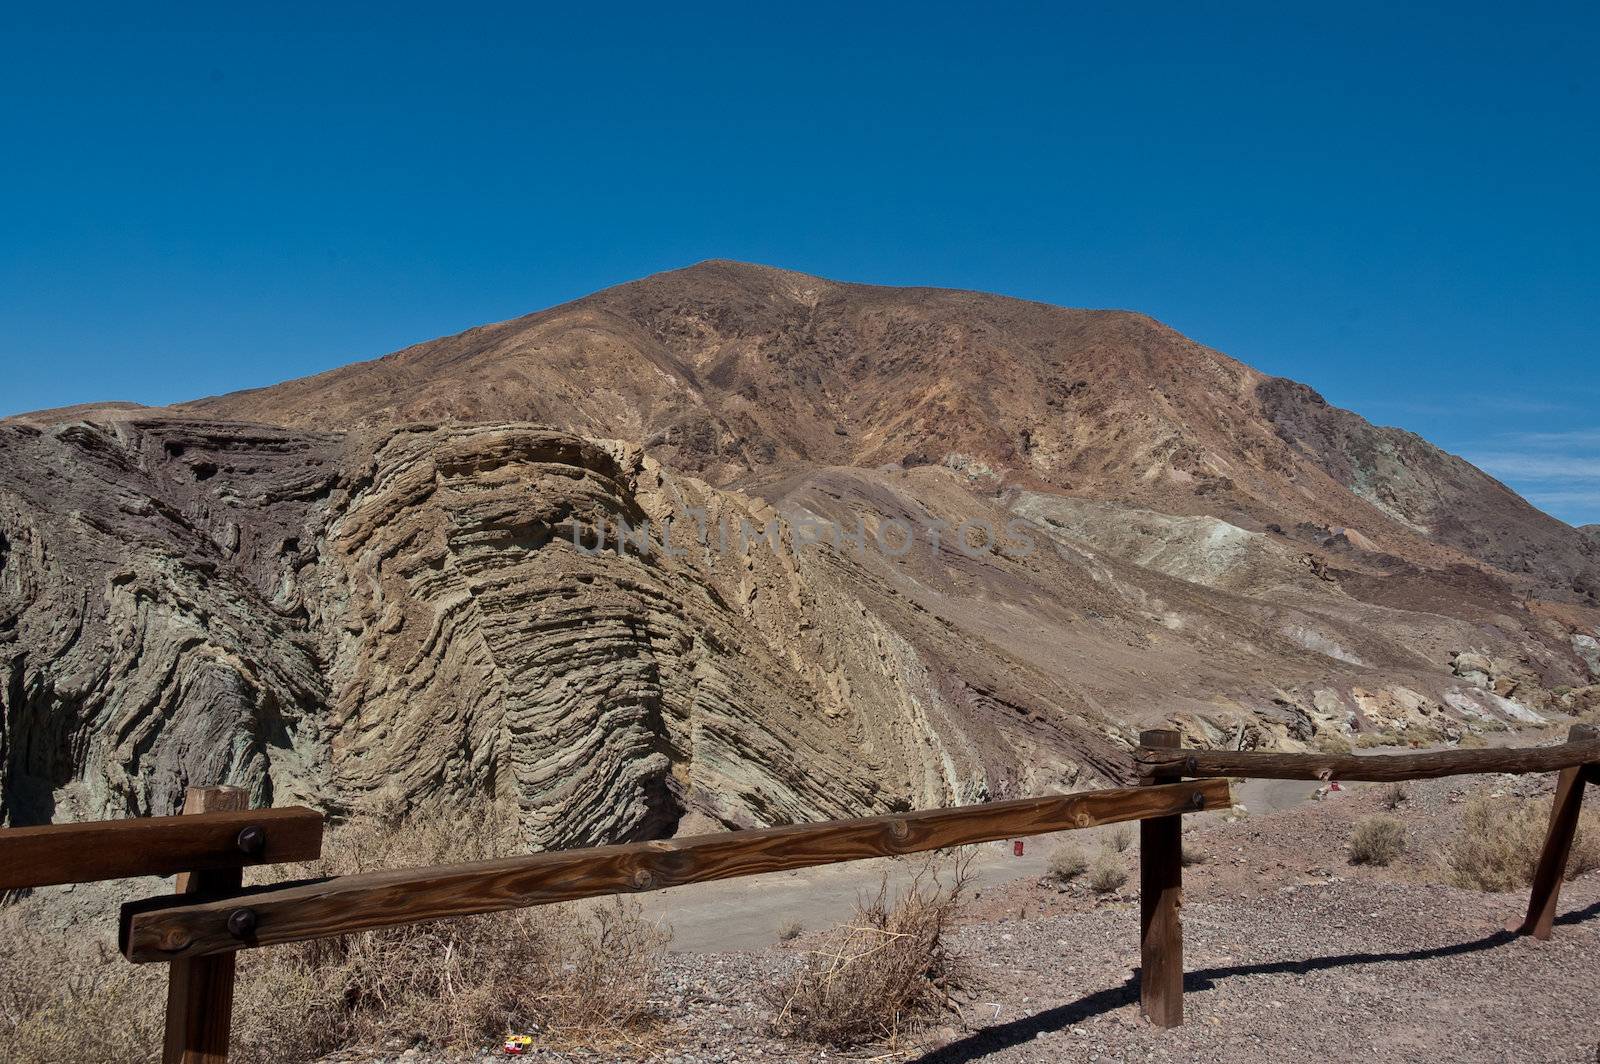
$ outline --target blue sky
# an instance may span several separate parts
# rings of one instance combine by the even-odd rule
[[[1069,305],[1139,309],[1264,370],[1297,378],[1379,423],[1402,425],[1480,463],[1553,514],[1575,523],[1600,521],[1600,74],[1600,15],[1593,6],[1205,5],[917,5],[611,5],[318,8],[285,5],[237,16],[208,6],[0,13],[0,204],[0,414],[111,397],[158,403],[296,377],[712,256],[765,262],[846,280],[973,287]]]

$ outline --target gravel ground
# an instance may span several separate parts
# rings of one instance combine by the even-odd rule
[[[984,891],[967,908],[955,941],[968,967],[958,1015],[906,1045],[845,1053],[768,1038],[759,987],[795,963],[806,939],[791,946],[741,953],[671,955],[659,993],[669,1025],[659,1049],[638,1059],[685,1064],[719,1062],[881,1060],[912,1064],[1118,1062],[1434,1061],[1557,1064],[1600,1062],[1600,872],[1566,884],[1556,936],[1546,943],[1510,936],[1501,925],[1526,906],[1526,895],[1489,895],[1443,886],[1436,856],[1472,791],[1535,794],[1549,781],[1497,778],[1414,783],[1400,812],[1408,825],[1410,854],[1390,868],[1351,866],[1342,849],[1354,820],[1382,809],[1382,788],[1359,788],[1265,817],[1195,817],[1189,844],[1207,859],[1185,873],[1186,1025],[1166,1032],[1152,1028],[1139,1017],[1133,976],[1138,938],[1136,882],[1111,897],[1024,880]],[[328,1064],[374,1060],[461,1061],[416,1052],[368,1053],[330,1057]],[[548,1063],[615,1060],[618,1054],[537,1052],[526,1059]],[[1134,868],[1136,847],[1121,858]]]

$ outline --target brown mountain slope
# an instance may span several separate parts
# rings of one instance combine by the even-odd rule
[[[1430,569],[1476,560],[1509,572],[1517,584],[1568,600],[1600,604],[1600,546],[1532,507],[1479,470],[1406,432],[1374,427],[1294,382],[1269,378],[1138,313],[1068,309],[972,292],[843,284],[766,267],[710,262],[624,285],[525,318],[483,327],[314,377],[188,404],[182,410],[208,416],[316,428],[428,421],[532,421],[583,434],[640,441],[666,464],[726,484],[771,476],[794,465],[976,464],[1023,483],[1175,513],[1210,514],[1255,528],[1275,524],[1306,538],[1355,529],[1370,548]]]

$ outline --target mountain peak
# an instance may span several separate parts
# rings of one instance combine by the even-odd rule
[[[541,313],[406,348],[392,356],[269,388],[185,404],[186,413],[322,429],[418,422],[534,422],[592,437],[635,440],[667,464],[717,484],[769,482],[818,465],[863,467],[938,465],[987,470],[997,483],[1025,484],[1172,513],[1210,515],[1250,527],[1353,528],[1375,548],[1426,566],[1482,561],[1582,597],[1600,593],[1590,538],[1540,513],[1480,472],[1406,432],[1377,428],[1294,382],[1266,376],[1139,313],[1074,309],[976,292],[841,283],[771,266],[715,258],[613,287]]]

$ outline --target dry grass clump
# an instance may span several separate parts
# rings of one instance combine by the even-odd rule
[[[1120,824],[1113,831],[1110,841],[1111,848],[1120,853],[1126,852],[1132,845],[1134,838],[1134,828],[1127,824]]]
[[[1354,747],[1366,749],[1381,747],[1414,747],[1436,741],[1441,738],[1439,733],[1417,723],[1408,723],[1376,731],[1363,732],[1354,736]]]
[[[642,919],[636,906],[616,902],[589,906],[544,907],[370,932],[300,944],[246,951],[239,957],[231,1059],[239,1064],[280,1064],[313,1059],[347,1046],[425,1045],[443,1048],[480,1048],[510,1031],[537,1032],[544,1043],[614,1047],[648,1039],[657,1024],[647,1000],[670,934]],[[130,965],[86,936],[24,934],[0,936],[0,1059],[23,1064],[83,1059],[127,1061],[159,1060],[165,992],[164,967]],[[386,867],[462,862],[523,851],[515,813],[498,808],[487,815],[403,818],[377,811],[332,830],[314,874],[346,874]],[[277,870],[283,879],[306,875],[303,867]]]
[[[1403,781],[1389,783],[1384,789],[1381,800],[1384,808],[1393,811],[1398,810],[1401,805],[1410,798],[1409,786]]]
[[[777,1035],[846,1048],[879,1041],[894,1046],[902,1033],[923,1025],[952,1009],[950,994],[959,981],[959,962],[947,948],[946,937],[970,882],[970,851],[944,863],[932,857],[921,865],[897,900],[891,904],[887,876],[874,894],[859,900],[851,922],[825,933],[816,948],[807,951],[794,973],[765,987],[764,998],[775,1013],[771,1026]]]
[[[460,1049],[498,1040],[509,1030],[539,1033],[541,1041],[575,1045],[619,1045],[642,1037],[653,1024],[646,999],[670,934],[644,920],[636,904],[615,900],[605,904],[541,907],[377,931],[250,954],[248,960],[261,960],[260,974],[241,969],[241,983],[271,1001],[298,998],[290,1015],[317,1017],[325,1034],[307,1039],[307,1023],[236,1029],[241,1060],[275,1061],[324,1053],[337,1046],[394,1040]],[[333,834],[322,873],[342,875],[382,868],[465,862],[515,854],[525,849],[514,809],[497,807],[462,818],[402,817],[384,809],[359,817]]]
[[[1552,803],[1548,800],[1496,800],[1478,796],[1467,804],[1462,828],[1445,849],[1443,859],[1450,882],[1456,886],[1490,892],[1514,891],[1530,885],[1548,829]],[[1567,879],[1600,867],[1600,814],[1586,809],[1580,816],[1578,832],[1569,857]]]
[[[1386,866],[1407,850],[1404,823],[1395,818],[1381,815],[1375,815],[1364,818],[1357,822],[1350,838],[1349,845],[1351,863]]]
[[[804,933],[805,927],[799,920],[789,920],[778,926],[777,937],[779,942],[786,943],[796,940]]]
[[[1067,884],[1088,870],[1090,861],[1081,848],[1071,843],[1066,843],[1055,848],[1048,859],[1047,876],[1058,883]]]
[[[92,942],[82,930],[44,930],[31,904],[0,912],[0,1059],[11,1064],[55,1064],[66,1061],[156,1062],[160,1059],[166,986],[164,965],[134,966],[123,960],[108,942]]]
[[[1313,738],[1312,745],[1315,750],[1322,753],[1341,755],[1350,753],[1352,749],[1350,741],[1341,734],[1330,730],[1323,730],[1316,733]]]
[[[1128,873],[1121,861],[1110,853],[1100,855],[1091,865],[1087,882],[1091,889],[1098,893],[1107,894],[1115,891],[1125,884],[1128,878]]]

